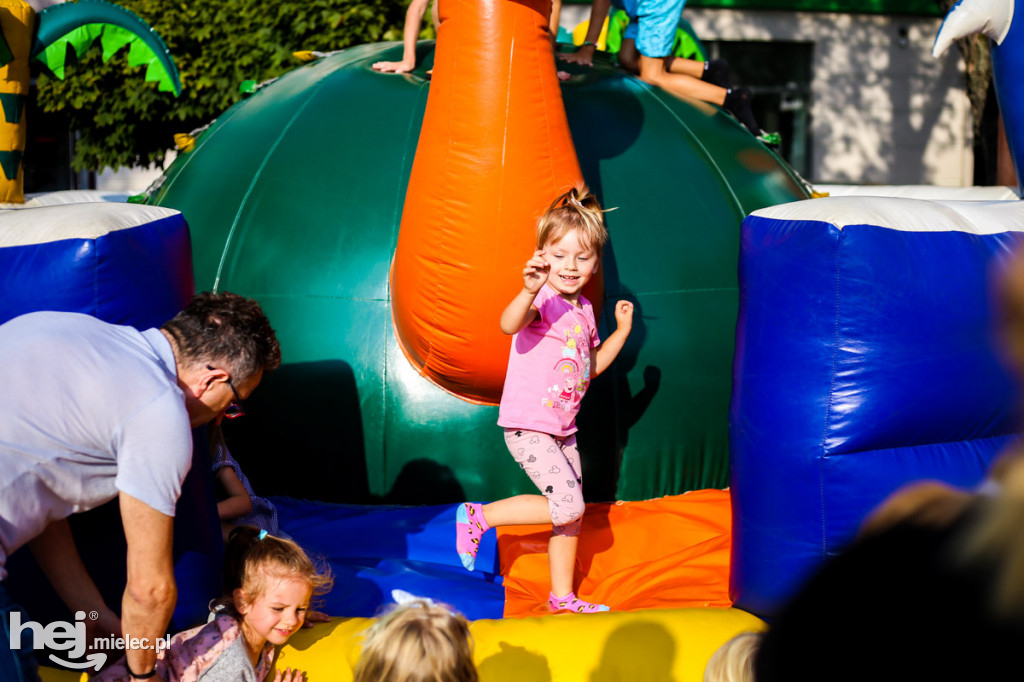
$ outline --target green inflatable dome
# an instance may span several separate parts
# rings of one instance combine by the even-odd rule
[[[249,416],[226,427],[232,449],[260,494],[282,494],[337,502],[414,504],[495,498],[535,490],[511,465],[494,408],[465,403],[420,377],[398,348],[392,329],[388,275],[428,91],[433,42],[423,42],[417,72],[402,76],[373,73],[370,63],[400,58],[400,44],[363,45],[294,69],[222,114],[170,168],[147,201],[182,210],[192,230],[197,289],[229,290],[258,299],[280,335],[284,363],[246,403]],[[791,169],[721,110],[701,103],[680,101],[606,65],[578,69],[561,88],[584,177],[606,207],[611,240],[603,255],[607,298],[629,297],[637,306],[633,334],[613,368],[593,382],[578,419],[588,500],[643,499],[728,484],[727,419],[737,298],[738,226],[750,210],[807,197]],[[600,330],[607,335],[608,312]]]

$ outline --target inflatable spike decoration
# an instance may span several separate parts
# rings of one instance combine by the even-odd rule
[[[180,96],[181,84],[177,68],[163,40],[146,22],[129,10],[102,0],[80,0],[75,3],[65,3],[51,6],[39,13],[39,26],[33,46],[32,57],[41,62],[58,78],[63,79],[68,46],[72,47],[79,60],[97,39],[101,45],[103,62],[107,61],[116,53],[127,46],[129,67],[146,66],[145,81],[157,83],[158,90]]]
[[[29,90],[31,58],[40,61],[58,78],[63,78],[68,46],[72,47],[79,58],[97,39],[101,43],[104,62],[125,46],[129,47],[128,60],[130,66],[146,66],[145,80],[157,82],[160,90],[180,94],[181,84],[177,69],[162,39],[139,17],[126,9],[101,0],[87,0],[50,6],[36,16],[31,6],[22,0],[0,0],[0,65],[0,102],[4,119],[0,124],[0,202],[19,203],[24,202],[22,158],[26,139],[25,105]]]
[[[306,63],[321,59],[333,53],[334,52],[324,52],[318,51],[304,50],[302,51],[297,51],[292,53],[292,56],[299,61]]]
[[[551,0],[448,0],[442,4],[432,81],[405,201],[391,277],[394,328],[399,344],[411,363],[431,381],[471,403],[496,404],[502,391],[510,339],[499,330],[500,311],[522,286],[521,269],[534,250],[537,219],[557,195],[582,180],[559,87],[547,25]],[[600,297],[587,295],[598,306]]]
[[[195,143],[195,138],[193,135],[185,133],[177,133],[172,136],[176,147],[179,152],[186,153],[190,152],[194,149]]]
[[[1024,20],[1015,18],[1015,0],[962,0],[953,7],[945,18],[933,45],[933,56],[939,57],[957,40],[980,32],[991,39],[991,55],[993,78],[996,94],[1006,133],[1009,148],[1018,181],[1018,195],[1024,195],[1024,96],[1024,84],[1019,77],[1024,65]]]

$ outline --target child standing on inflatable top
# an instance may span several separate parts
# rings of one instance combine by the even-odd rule
[[[141,677],[128,669],[124,658],[92,679],[101,682],[119,682],[150,677],[168,682],[193,682],[200,679],[206,682],[300,682],[304,677],[302,671],[287,669],[270,676],[276,657],[276,645],[282,645],[303,626],[312,596],[329,591],[332,581],[329,573],[317,569],[303,550],[294,542],[269,535],[265,531],[249,526],[240,526],[232,531],[225,552],[225,596],[215,603],[210,621],[206,624],[180,633],[171,638],[167,649],[158,648],[156,668]]]
[[[753,94],[749,88],[730,86],[728,62],[718,59],[702,61],[674,57],[672,51],[685,0],[594,0],[591,10],[588,31],[583,43],[575,52],[559,55],[561,60],[586,65],[592,65],[597,42],[611,6],[621,9],[628,15],[630,22],[623,34],[622,45],[618,55],[621,67],[640,76],[641,80],[657,86],[677,96],[693,98],[716,104],[728,111],[760,141],[772,147],[779,145],[779,135],[762,130],[754,117],[752,108]]]
[[[549,547],[549,565],[551,576],[550,609],[588,613],[608,610],[608,606],[581,601],[573,592],[573,571],[584,506],[581,464],[577,447],[575,419],[591,378],[604,371],[620,352],[632,328],[633,303],[621,300],[614,305],[617,330],[600,344],[592,304],[580,293],[599,268],[601,250],[608,237],[600,205],[585,187],[577,187],[557,197],[539,221],[536,250],[523,269],[524,286],[502,313],[500,325],[505,334],[514,334],[498,418],[513,458],[543,494],[521,495],[484,505],[472,503],[460,504],[457,514],[457,548],[464,567],[473,570],[481,536],[492,526],[553,523]]]

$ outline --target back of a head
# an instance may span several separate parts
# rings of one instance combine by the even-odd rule
[[[477,682],[478,676],[472,660],[472,650],[468,624],[464,617],[443,607],[424,600],[415,600],[399,607],[384,616],[368,631],[354,675],[354,682]]]
[[[257,302],[229,292],[215,293],[205,292],[196,295],[183,311],[163,325],[162,329],[173,337],[178,361],[186,365],[211,364],[226,365],[237,382],[242,382],[261,371],[266,372],[276,369],[281,363],[280,347],[274,331]]]
[[[1012,258],[1002,263],[1002,267],[994,270],[994,308],[997,318],[1001,349],[1007,362],[1016,375],[1018,382],[1024,382],[1024,248],[1019,248]]]
[[[977,522],[963,542],[959,552],[966,566],[993,566],[991,603],[993,610],[1003,619],[1024,622],[1024,539],[1019,531],[1024,522],[1024,454],[1018,446],[999,462],[1001,468],[998,489],[991,495],[982,496]]]
[[[706,665],[702,682],[753,682],[755,656],[763,635],[757,632],[743,632],[732,638],[716,650]]]
[[[775,616],[757,654],[755,668],[758,682],[815,680],[1000,679],[998,672],[1015,666],[1016,646],[1024,637],[1021,614],[1004,615],[994,611],[992,598],[1000,561],[964,561],[964,541],[975,533],[982,507],[973,507],[947,527],[902,522],[859,539],[841,554],[829,560]]]

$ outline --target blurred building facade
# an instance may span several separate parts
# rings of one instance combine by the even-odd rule
[[[960,53],[954,48],[937,60],[931,56],[931,47],[943,19],[935,0],[690,0],[682,13],[713,57],[726,57],[731,63],[735,83],[750,86],[756,95],[756,113],[763,127],[783,133],[783,152],[795,169],[816,183],[966,186],[974,183],[972,117]],[[561,23],[568,31],[589,18],[589,3],[564,0]]]

